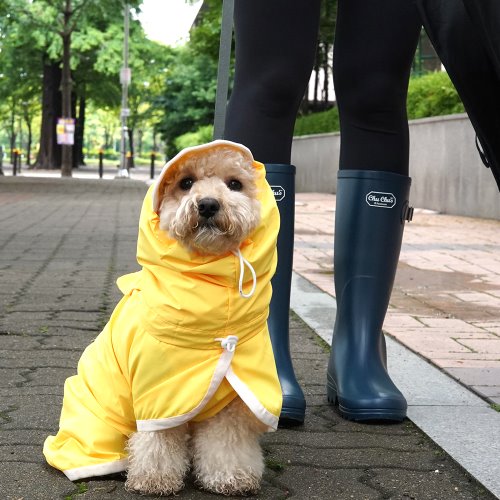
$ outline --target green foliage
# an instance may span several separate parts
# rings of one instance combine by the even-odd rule
[[[407,105],[408,115],[409,119],[413,119],[459,113],[463,113],[464,109],[463,105],[447,73],[445,72],[433,72],[423,76],[411,79],[408,92]]]
[[[167,153],[170,157],[177,152],[174,143],[175,138],[185,133],[195,130],[201,126],[213,123],[216,83],[217,65],[208,55],[198,54],[195,58],[189,46],[178,49],[166,75],[166,91],[163,97],[158,99],[158,105],[162,107],[165,118],[158,127],[167,145]]]
[[[156,100],[156,107],[161,110],[164,118],[157,127],[166,143],[167,155],[171,157],[177,153],[176,138],[190,132],[197,132],[200,127],[208,126],[213,123],[215,100],[219,43],[221,16],[221,0],[205,0],[204,5],[198,17],[196,26],[191,30],[189,43],[172,51],[165,78],[165,92],[163,96]]]
[[[302,116],[297,119],[295,124],[294,135],[299,136],[332,132],[335,132],[339,130],[339,119],[338,108],[334,107],[326,111],[315,113],[308,115]]]
[[[459,113],[463,113],[465,111],[459,96],[446,72],[435,72],[411,79],[409,86],[407,101],[408,118],[413,119]],[[340,131],[338,111],[336,107],[327,111],[306,115],[298,118],[295,125],[294,135],[299,136]]]
[[[175,148],[179,151],[185,148],[198,145],[199,144],[203,144],[211,141],[213,136],[213,125],[207,125],[201,127],[194,132],[189,132],[182,135],[178,137],[174,140],[174,144]]]
[[[27,140],[26,128],[29,120],[37,140],[38,136],[42,96],[42,62],[51,60],[60,63],[62,54],[61,33],[64,27],[64,2],[57,0],[0,0],[0,139],[3,146],[9,141]],[[71,24],[71,74],[75,96],[80,103],[80,97],[85,97],[87,105],[85,142],[89,150],[97,150],[100,146],[110,150],[106,155],[112,157],[120,127],[119,111],[121,98],[121,87],[118,75],[123,62],[123,0],[71,0],[72,9]],[[138,20],[132,14],[130,25],[130,50],[129,65],[132,70],[132,82],[129,88],[129,107],[131,112],[128,122],[129,129],[140,131],[143,146],[150,150],[156,142],[155,129],[163,113],[162,109],[151,106],[158,96],[164,94],[165,70],[172,49],[148,40]],[[141,0],[129,0],[131,8],[140,6]],[[21,134],[21,125],[25,131]]]

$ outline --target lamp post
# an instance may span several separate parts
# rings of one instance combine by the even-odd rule
[[[129,18],[130,14],[128,1],[124,3],[124,35],[123,58],[123,66],[120,72],[120,82],[122,86],[122,93],[121,112],[120,116],[121,120],[120,162],[120,167],[116,178],[129,178],[129,174],[127,162],[127,119],[130,113],[128,106],[128,87],[131,81],[131,71],[128,66],[129,48]]]

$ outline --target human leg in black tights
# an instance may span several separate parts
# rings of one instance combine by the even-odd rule
[[[234,17],[236,43],[235,78],[226,116],[225,139],[243,143],[251,150],[255,158],[264,163],[289,164],[293,130],[297,112],[309,79],[314,61],[319,21],[320,0],[236,0]]]
[[[291,145],[296,114],[309,79],[314,60],[318,29],[320,0],[235,0],[236,63],[234,87],[228,107],[224,137],[248,146],[256,159],[266,164],[267,180],[276,192],[281,221],[277,245],[278,253],[278,266],[272,282],[273,293],[268,324],[283,395],[283,404],[280,419],[280,425],[303,423],[305,411],[305,397],[295,377],[289,350],[289,314],[294,232],[294,200],[295,190],[294,179],[295,167],[290,164]]]
[[[340,413],[347,418],[357,420],[401,420],[406,416],[407,402],[390,378],[387,371],[385,344],[382,327],[391,294],[400,251],[405,220],[409,216],[408,202],[410,179],[408,175],[408,158],[409,146],[406,110],[406,97],[409,74],[420,30],[420,20],[412,0],[338,0],[338,19],[334,52],[334,78],[341,123],[340,171],[338,177],[334,253],[334,270],[337,312],[327,379],[327,391],[329,400],[338,404]]]
[[[341,135],[340,169],[383,170],[408,176],[408,154],[409,148],[406,100],[409,75],[421,27],[421,23],[413,0],[338,0],[338,16],[335,39],[333,68],[336,97],[340,115]]]
[[[351,177],[340,179],[337,206],[335,250],[335,273],[338,307],[337,325],[345,325],[335,330],[334,352],[342,354],[346,362],[341,367],[334,354],[329,366],[328,391],[331,398],[340,402],[344,416],[369,420],[375,418],[400,420],[405,415],[406,403],[388,377],[384,366],[385,347],[380,331],[391,290],[402,233],[400,218],[405,215],[409,180],[406,176],[408,167],[408,136],[405,108],[408,75],[420,28],[412,0],[340,0],[335,52],[335,80],[342,127],[341,170],[350,170]],[[236,70],[234,90],[228,108],[225,138],[248,145],[258,160],[284,167],[289,161],[295,115],[313,64],[319,8],[318,1],[240,1],[236,1]],[[362,262],[372,262],[363,272],[371,273],[371,268],[378,265],[384,274],[367,281],[358,280],[358,257],[363,254]],[[366,187],[373,191],[376,198],[384,194],[383,204],[372,207],[379,212],[362,214],[356,207],[368,207]],[[344,398],[345,366],[354,368],[346,376],[359,372],[354,378],[355,393]],[[281,263],[291,267],[291,259],[283,259],[284,248],[292,249],[293,232],[287,231],[286,241],[277,244]],[[273,301],[287,294],[278,270]],[[273,339],[274,324],[284,329],[285,321],[273,322],[274,311],[271,303],[270,330]],[[354,323],[356,317],[363,318],[373,332],[364,333],[363,326]],[[283,222],[293,220],[293,212],[280,210]],[[376,390],[380,382],[389,392],[385,399]],[[390,223],[372,215],[395,214]],[[345,281],[350,274],[358,286],[347,287]],[[374,249],[374,259],[362,253],[367,249]],[[367,181],[359,171],[368,171]],[[365,289],[366,296],[355,295]],[[296,389],[291,401],[299,397]]]

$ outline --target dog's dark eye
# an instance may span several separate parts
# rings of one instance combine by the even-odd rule
[[[231,180],[227,183],[229,189],[235,191],[241,191],[243,187],[242,183],[239,181],[235,179]]]
[[[194,183],[194,179],[189,177],[182,179],[179,184],[179,185],[181,189],[186,191],[190,190]]]

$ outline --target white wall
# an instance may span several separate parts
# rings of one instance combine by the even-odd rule
[[[410,173],[412,180],[411,203],[415,207],[432,209],[444,213],[476,217],[500,219],[500,194],[492,174],[482,163],[476,150],[474,132],[466,115],[460,114],[410,121]],[[340,137],[338,133],[299,137],[294,139],[292,151],[292,163],[297,166],[297,174],[296,183],[298,192],[324,192],[335,193],[340,143]]]

